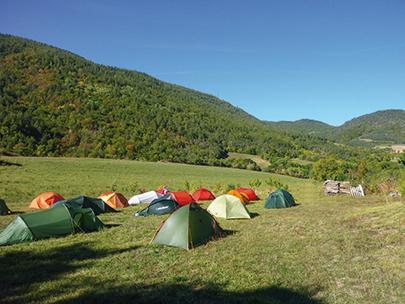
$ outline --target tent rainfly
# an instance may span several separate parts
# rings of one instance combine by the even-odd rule
[[[0,234],[0,245],[8,245],[54,237],[58,237],[68,235],[77,232],[88,232],[97,231],[103,228],[103,223],[97,218],[92,210],[88,208],[84,209],[81,208],[77,209],[60,204],[48,209],[32,213],[17,216]]]
[[[181,206],[183,206],[191,203],[195,203],[195,201],[191,195],[187,192],[183,191],[180,191],[176,192],[172,192],[170,193],[173,199]]]
[[[242,219],[246,218],[249,219],[251,218],[249,212],[243,203],[236,197],[232,195],[221,195],[214,200],[209,206],[206,210],[216,217],[228,219]]]
[[[214,194],[210,191],[204,188],[201,188],[197,190],[192,194],[193,199],[196,201],[201,201],[214,200],[215,198]]]
[[[40,193],[37,197],[33,199],[29,206],[29,208],[38,209],[46,209],[50,207],[57,202],[64,199],[63,198],[63,197],[59,194],[55,192],[42,192],[44,193]]]
[[[292,195],[288,192],[282,189],[278,189],[270,194],[268,198],[266,199],[264,207],[267,208],[284,208],[291,207],[296,205],[295,201]]]
[[[55,206],[63,204],[73,208],[90,208],[94,211],[95,215],[98,215],[102,213],[109,212],[116,212],[116,210],[107,204],[101,199],[97,198],[93,198],[85,196],[78,196],[67,200],[63,200],[59,201],[53,205]]]
[[[158,198],[162,195],[154,191],[150,191],[140,194],[136,195],[130,198],[129,202],[128,200],[129,205],[134,205],[142,203],[150,204],[152,201]]]
[[[111,207],[114,208],[121,208],[128,207],[128,202],[124,195],[120,194],[122,193],[114,192],[106,192],[102,194],[97,198],[103,199],[102,200]]]
[[[156,232],[154,237],[151,243],[155,244],[159,244],[189,249],[205,243],[209,240],[219,238],[223,232],[223,231],[219,225],[211,215],[204,209],[200,207],[195,203],[191,203],[179,208],[170,215],[160,226]]]
[[[160,215],[167,214],[172,212],[179,207],[178,203],[172,199],[170,195],[166,195],[157,199],[156,199],[150,203],[147,207],[140,211],[134,214],[134,216],[143,216],[156,215]]]
[[[249,201],[252,201],[259,200],[259,198],[256,194],[254,190],[250,188],[239,188],[235,190],[238,191],[240,193],[244,194],[248,197]]]
[[[236,190],[231,190],[226,194],[231,195],[232,195],[240,199],[242,203],[248,203],[249,201],[248,197],[247,195]]]

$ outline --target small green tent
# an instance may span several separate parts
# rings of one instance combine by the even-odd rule
[[[209,206],[206,210],[216,217],[228,219],[241,219],[245,218],[249,219],[251,218],[249,212],[245,206],[240,200],[240,199],[232,195],[221,195],[214,200]]]
[[[61,200],[55,203],[53,206],[57,206],[62,204],[68,206],[75,208],[75,209],[80,208],[91,208],[95,214],[96,215],[107,212],[116,212],[116,210],[107,204],[101,199],[97,198],[93,198],[85,196],[78,196],[73,198],[65,200]]]
[[[149,206],[140,211],[135,213],[134,216],[143,216],[156,215],[160,215],[167,214],[172,212],[179,207],[178,203],[172,199],[170,194],[159,198],[152,201]]]
[[[79,209],[69,208],[63,204],[45,210],[17,216],[0,234],[0,245],[7,245],[25,242],[47,238],[63,236],[71,234],[75,232],[86,232],[97,231],[103,227],[103,223],[96,217],[91,209]]]
[[[188,249],[189,249],[213,239],[220,237],[222,233],[222,229],[212,216],[204,209],[200,207],[195,203],[191,203],[180,208],[173,212],[161,225],[158,229],[151,243],[166,245]]]
[[[9,208],[7,206],[4,200],[2,199],[0,199],[0,215],[7,215],[11,214],[11,212]]]
[[[285,208],[295,206],[295,201],[292,195],[288,192],[282,189],[278,189],[270,194],[268,198],[266,199],[264,207],[267,208]]]

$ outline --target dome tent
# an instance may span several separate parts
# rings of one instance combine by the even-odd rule
[[[138,212],[133,215],[137,216],[161,215],[166,214],[167,214],[172,212],[179,207],[178,203],[172,199],[170,195],[165,195],[165,196],[158,198],[151,202],[149,206]]]
[[[242,203],[246,203],[249,202],[249,199],[247,195],[236,190],[231,190],[226,194],[231,195],[232,195],[240,199]]]
[[[259,198],[256,194],[254,190],[250,188],[238,188],[235,190],[242,194],[244,194],[248,197],[249,201],[252,201],[259,200]]]
[[[176,192],[172,192],[170,193],[173,199],[181,206],[196,202],[195,201],[194,199],[188,192],[184,191],[180,191]]]
[[[284,208],[291,207],[296,205],[295,201],[292,195],[287,191],[282,189],[278,189],[270,194],[268,198],[266,199],[264,207],[267,208]]]
[[[201,188],[197,190],[192,194],[193,199],[196,201],[200,201],[213,200],[215,199],[215,195],[210,191],[204,188]]]
[[[84,209],[73,208],[60,204],[46,210],[36,212],[17,216],[0,234],[0,245],[8,245],[53,237],[65,236],[77,232],[87,232],[98,231],[105,225],[97,218],[92,210],[88,208]]]
[[[232,195],[222,195],[218,197],[208,206],[207,211],[211,213],[213,216],[228,219],[241,219],[245,218],[249,219],[251,218],[249,212],[243,203],[236,197]]]
[[[219,225],[211,215],[204,209],[200,207],[195,203],[191,203],[179,208],[170,215],[160,226],[156,232],[154,237],[150,243],[178,247],[186,249],[190,249],[201,244],[203,244],[212,239],[216,239],[222,235],[223,231]]]
[[[29,206],[29,208],[38,209],[46,209],[50,207],[57,202],[64,199],[63,198],[60,194],[59,194],[55,192],[42,192],[44,193],[40,193],[37,197],[32,200]]]
[[[125,197],[125,196],[120,193],[116,192],[105,192],[101,194],[98,198],[102,199],[103,201],[111,207],[114,208],[124,208],[130,206],[128,205],[128,201]]]
[[[63,200],[59,201],[52,206],[57,206],[63,204],[69,207],[76,208],[88,208],[92,209],[96,216],[97,215],[107,212],[116,212],[116,210],[107,204],[101,199],[97,198],[93,198],[85,196],[78,196],[67,200]]]

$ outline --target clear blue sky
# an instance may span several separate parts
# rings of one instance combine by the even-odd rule
[[[311,118],[337,125],[355,116],[387,108],[405,108],[405,0],[358,0],[235,1],[168,1],[112,1],[58,0],[40,1],[0,0],[0,32],[26,37],[71,51],[98,63],[142,71],[161,79],[215,95],[232,103],[261,119],[270,120],[293,120],[303,118]]]

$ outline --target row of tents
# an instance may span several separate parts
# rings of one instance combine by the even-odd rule
[[[171,214],[158,229],[151,243],[163,244],[190,249],[201,243],[220,236],[223,231],[213,217],[229,219],[247,219],[251,217],[246,205],[250,198],[258,198],[252,189],[248,190],[249,195],[234,190],[216,198],[213,194],[206,189],[199,189],[198,193],[191,195],[186,192],[171,192],[159,193],[158,197],[150,202],[147,207],[134,215],[141,216]],[[104,193],[97,198],[79,196],[65,201],[58,193],[47,192],[42,193],[31,202],[29,207],[47,209],[42,211],[29,214],[19,215],[0,234],[0,245],[5,245],[71,234],[77,232],[89,232],[101,230],[105,226],[96,215],[106,212],[117,212],[112,206],[123,207],[128,206],[126,198],[121,194],[114,192]],[[269,195],[265,203],[265,208],[283,208],[295,205],[292,195],[283,190],[278,190]],[[198,205],[194,197],[199,201],[213,199],[211,203],[206,210]],[[192,201],[186,194],[192,197]]]

